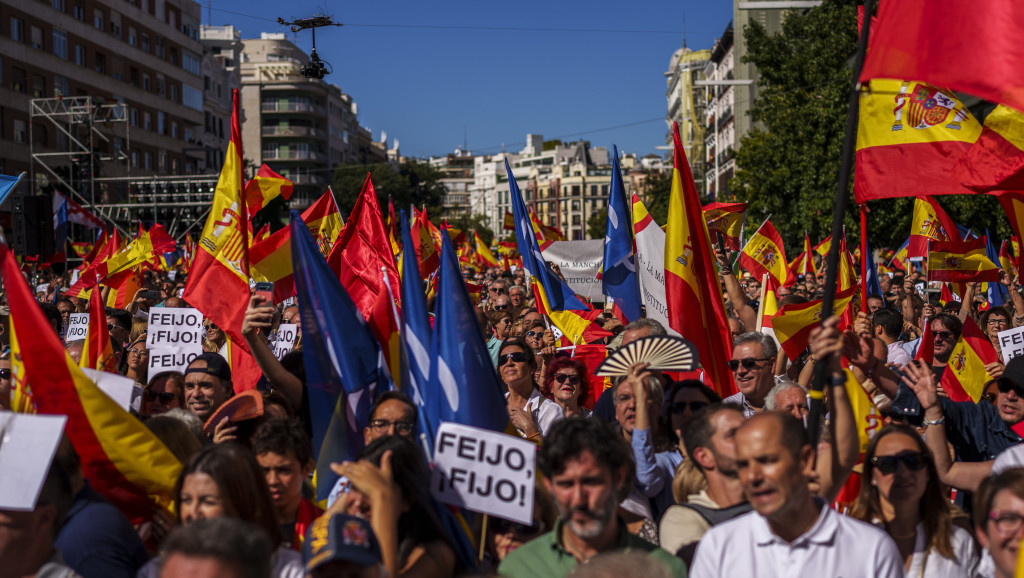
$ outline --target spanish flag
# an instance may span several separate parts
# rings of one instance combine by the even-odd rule
[[[959,302],[961,300],[953,294],[949,288],[948,283],[943,282],[940,292],[939,301],[940,305],[944,307],[949,303],[955,301]]]
[[[703,207],[703,215],[713,242],[715,242],[716,233],[722,234],[726,247],[735,251],[740,251],[740,237],[747,203],[724,203],[714,202]]]
[[[980,398],[986,383],[994,378],[985,369],[986,364],[999,361],[997,353],[989,340],[978,327],[972,318],[968,317],[964,322],[960,337],[953,349],[940,382],[941,386],[953,401],[971,401],[977,403]]]
[[[784,286],[788,284],[788,272],[784,246],[781,236],[771,223],[766,219],[759,229],[750,238],[739,257],[739,262],[746,271],[759,278],[766,274],[774,281],[777,286]]]
[[[486,267],[497,267],[498,263],[492,252],[490,250],[488,246],[483,242],[478,233],[474,230],[474,237],[476,248],[476,253],[479,259],[484,263]]]
[[[875,433],[884,425],[882,417],[861,383],[857,381],[850,369],[843,369],[846,376],[845,389],[852,408],[857,426],[857,430],[861,453],[865,452],[868,444]]]
[[[264,240],[270,236],[271,232],[269,223],[265,223],[255,234],[252,240],[253,244],[257,243]],[[251,246],[250,251],[251,253]]]
[[[439,247],[434,241],[430,230],[431,226],[424,213],[420,213],[413,207],[413,220],[411,228],[412,234],[413,249],[417,257],[421,278],[425,280],[438,268],[440,261]]]
[[[21,274],[17,263],[7,245],[0,245],[0,268],[10,307],[10,326],[12,373],[20,394],[28,393],[23,387],[25,383],[32,383],[31,399],[18,399],[18,406],[33,408],[38,414],[62,414],[68,416],[65,431],[80,457],[84,476],[92,486],[114,504],[131,520],[137,523],[152,518],[154,504],[168,509],[173,498],[174,483],[181,469],[181,464],[156,436],[96,386],[69,357],[55,333],[39,329],[49,325]]]
[[[1012,230],[1011,244],[1013,245],[1013,253],[1017,258],[1017,264],[1018,270],[1024,270],[1024,259],[1017,245],[1014,241],[1021,238],[1021,233],[1024,228],[1024,193],[1018,192],[1001,192],[996,194],[998,201],[1003,208]]]
[[[826,257],[830,249],[832,237],[830,235],[814,246],[814,252],[823,258]]]
[[[909,243],[907,253],[909,258],[922,258],[926,256],[929,241],[961,241],[959,231],[953,221],[933,198],[920,196],[915,199]]]
[[[107,296],[106,302],[106,306],[118,309],[125,309],[131,304],[134,297],[139,290],[143,288],[143,281],[137,268],[132,268],[106,279],[104,283],[110,290]]]
[[[401,271],[401,261],[399,257],[402,251],[401,238],[401,234],[394,210],[393,200],[389,197],[389,209],[385,225],[388,232],[389,241],[395,258],[399,265],[399,271]]]
[[[669,324],[671,328],[696,345],[701,363],[718,392],[725,397],[738,391],[727,365],[731,356],[732,342],[721,294],[715,259],[690,168],[683,149],[677,123],[673,124],[674,160],[668,218],[671,225],[666,232],[665,251],[665,277]]]
[[[908,273],[912,272],[908,254],[910,239],[909,238],[897,249],[889,263],[889,266],[894,269],[898,269]]]
[[[795,279],[796,275],[805,274],[816,275],[817,271],[813,257],[814,253],[807,235],[805,232],[804,247],[803,252],[792,262],[789,265],[790,276]]]
[[[99,269],[106,261],[124,249],[124,242],[116,228],[108,241],[96,245],[91,256],[86,258],[83,262],[84,268],[80,273],[78,281],[71,286],[65,294],[72,297],[85,298],[89,295],[87,291],[96,284]]]
[[[978,282],[998,282],[1000,268],[988,258],[986,249],[987,237],[983,236],[976,239],[961,242],[949,241],[938,241],[930,243],[930,251],[928,257],[928,281],[944,281],[957,283]]]
[[[839,260],[838,290],[841,291],[851,288],[858,284],[857,268],[854,264],[854,260],[853,255],[849,252],[844,233],[844,235],[841,240]]]
[[[73,252],[79,257],[84,258],[90,254],[93,250],[94,244],[86,242],[70,242]]]
[[[763,276],[763,281],[762,288],[764,292],[760,304],[761,313],[757,330],[766,327],[772,327],[772,318],[778,313],[779,309],[777,292],[778,288],[777,284],[774,282],[770,276]]]
[[[1024,113],[1004,105],[999,105],[986,117],[982,134],[975,144],[970,148],[954,167],[954,176],[959,179],[964,186],[978,192],[986,192],[998,190],[1024,190]]]
[[[881,79],[873,79],[861,93],[854,186],[855,203],[862,204],[872,199],[945,194],[969,194],[974,193],[952,176],[952,168],[981,135],[981,125],[951,91],[940,89],[922,82]]]
[[[79,363],[80,367],[113,373],[117,373],[117,366],[113,352],[108,329],[104,304],[99,291],[95,290],[91,292],[89,303],[89,323],[86,337]]]
[[[1017,261],[1010,251],[1010,242],[1005,240],[1001,243],[999,258],[1001,268],[1009,275],[1011,280],[1016,279],[1019,270],[1017,265]]]
[[[822,313],[822,299],[801,303],[787,305],[781,308],[772,320],[772,327],[777,338],[790,360],[794,360],[808,347],[810,332],[820,325],[821,320],[829,316]],[[855,286],[836,293],[831,315],[842,315],[846,310],[859,287]]]
[[[250,180],[245,184],[244,193],[248,215],[250,219],[273,199],[280,196],[287,200],[291,196],[293,189],[293,183],[271,169],[264,163],[258,171],[256,177]]]
[[[274,301],[279,303],[295,294],[291,248],[290,227],[285,227],[272,234],[266,239],[255,243],[250,250],[251,273],[254,280],[274,283]],[[329,188],[317,201],[302,213],[301,218],[308,228],[323,255],[327,254],[337,238],[342,226],[341,217]]]

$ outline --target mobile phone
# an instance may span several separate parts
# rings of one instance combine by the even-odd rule
[[[273,305],[273,296],[274,284],[270,282],[256,282],[254,289],[254,294],[262,298],[263,302],[268,305]]]
[[[143,299],[152,300],[161,300],[161,292],[154,290],[146,290],[139,292],[138,296]]]

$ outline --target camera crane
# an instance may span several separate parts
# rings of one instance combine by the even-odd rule
[[[282,25],[290,26],[292,32],[297,32],[308,29],[312,30],[312,42],[311,59],[309,63],[301,68],[301,72],[305,77],[310,78],[323,79],[325,75],[332,73],[333,69],[329,63],[320,59],[316,51],[315,36],[315,29],[328,26],[342,26],[342,23],[335,23],[331,16],[317,15],[310,18],[300,19],[292,21],[286,21],[282,18],[277,18],[277,22]]]

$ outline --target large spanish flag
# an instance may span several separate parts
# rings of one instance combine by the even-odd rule
[[[295,294],[291,248],[290,227],[285,227],[272,234],[266,239],[255,243],[250,250],[251,274],[254,280],[274,283],[274,301],[279,303]],[[302,213],[301,218],[306,225],[325,258],[341,231],[342,225],[341,217],[333,198],[332,192],[329,188],[317,201]]]
[[[79,363],[80,367],[115,373],[117,372],[116,360],[114,356],[109,335],[104,304],[99,289],[91,292],[89,303],[89,323],[86,337]]]
[[[736,251],[740,251],[740,237],[747,203],[722,203],[716,202],[703,206],[703,213],[709,232],[712,237],[712,242],[716,242],[716,233],[722,234],[725,245],[730,249]]]
[[[757,278],[767,275],[775,282],[776,286],[784,286],[788,284],[788,274],[787,263],[784,246],[781,236],[767,218],[752,236],[740,254],[739,261],[743,268]]]
[[[670,327],[695,344],[698,350],[700,362],[720,394],[724,396],[734,394],[737,390],[727,363],[731,356],[732,343],[710,240],[690,168],[684,152],[678,130],[678,123],[673,124],[674,162],[665,246],[665,282]]]
[[[959,179],[964,186],[979,192],[987,192],[995,190],[1024,190],[1024,113],[1004,105],[999,105],[986,118],[981,136],[954,167],[954,176]]]
[[[1000,270],[997,264],[993,263],[989,258],[986,251],[987,235],[961,242],[951,241],[935,241],[930,244],[930,251],[928,255],[928,281],[943,281],[956,283],[979,282],[998,282]]]
[[[8,246],[0,244],[0,268],[10,308],[10,326],[12,373],[22,395],[27,393],[24,383],[31,383],[30,399],[20,398],[22,408],[42,414],[62,414],[68,416],[65,431],[80,457],[84,476],[93,486],[135,523],[151,519],[155,504],[165,508],[171,505],[174,484],[182,465],[156,436],[95,385],[70,358],[55,332],[39,329],[49,325],[23,278]]]
[[[974,193],[952,176],[952,168],[981,135],[981,125],[953,93],[921,82],[880,79],[875,79],[861,92],[854,186],[855,201],[860,204],[873,199],[926,195]]]
[[[995,378],[984,369],[986,364],[999,361],[998,355],[988,339],[969,316],[964,322],[960,337],[953,349],[942,377],[940,384],[953,401],[971,401],[977,403],[981,396],[986,383]]]
[[[772,320],[772,327],[780,344],[790,359],[794,360],[808,347],[810,334],[813,329],[819,326],[822,319],[829,316],[822,314],[822,299],[787,305],[781,308]],[[832,315],[842,315],[848,307],[852,298],[856,293],[859,287],[855,286],[836,293],[834,300]]]
[[[909,258],[922,258],[926,256],[928,243],[932,241],[961,241],[959,231],[952,220],[934,198],[918,196],[915,201],[913,213],[909,244],[907,248],[907,254]]]

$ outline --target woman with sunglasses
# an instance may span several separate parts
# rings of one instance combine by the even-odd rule
[[[143,391],[139,414],[149,417],[163,414],[173,409],[185,407],[184,398],[184,379],[183,374],[177,371],[163,371],[152,377]]]
[[[499,352],[498,368],[501,379],[507,388],[506,397],[510,419],[519,434],[528,439],[539,441],[556,421],[564,418],[564,412],[557,404],[542,395],[534,377],[537,364],[532,348],[521,337],[510,337],[503,342]]]
[[[698,410],[712,403],[721,402],[721,398],[716,392],[699,380],[681,380],[674,383],[669,387],[662,415],[662,421],[671,438],[675,441],[680,458],[685,458],[686,454],[682,436],[682,431],[685,425]]]
[[[206,319],[204,322],[205,335],[204,336],[205,340],[209,342],[209,345],[204,343],[204,349],[213,353],[218,353],[225,345],[227,339],[224,331],[215,324],[212,320]]]
[[[1024,469],[1010,469],[984,480],[974,498],[974,520],[976,534],[981,545],[991,555],[986,557],[979,572],[980,576],[999,578],[1014,578],[1018,563],[1019,550],[1024,534]]]
[[[564,412],[565,417],[592,417],[592,411],[583,406],[581,402],[587,399],[589,394],[588,372],[585,364],[576,359],[565,357],[556,357],[546,368],[544,380],[540,392],[546,397],[553,400]]]
[[[943,489],[931,453],[913,428],[899,424],[890,424],[879,431],[869,444],[865,455],[861,491],[850,513],[852,517],[881,526],[892,537],[904,559],[907,576],[936,577],[973,575],[979,559],[972,537],[968,531],[954,524],[948,495]]]

